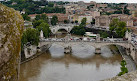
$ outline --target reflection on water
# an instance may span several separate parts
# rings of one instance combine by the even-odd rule
[[[96,55],[94,54],[95,50],[95,48],[91,46],[85,45],[76,45],[72,46],[72,54],[64,54],[64,48],[61,46],[54,44],[53,44],[49,50],[48,52],[42,54],[42,55],[35,59],[26,63],[22,64],[21,66],[20,81],[95,81],[102,80],[104,79],[113,77],[117,75],[120,71],[120,62],[122,58],[121,57],[119,54],[113,54],[107,46],[106,47],[102,47],[101,50],[102,54],[100,55]]]

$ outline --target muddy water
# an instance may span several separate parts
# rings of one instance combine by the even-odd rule
[[[64,54],[64,49],[63,47],[59,45],[53,44],[49,50],[37,58],[34,59],[21,65],[20,74],[20,81],[96,81],[105,79],[113,77],[117,75],[120,71],[120,62],[122,59],[123,58],[119,55],[121,54],[114,54],[111,52],[109,47],[107,46],[102,47],[101,50],[102,54],[100,55],[96,55],[94,54],[95,50],[95,48],[91,46],[87,45],[73,45],[72,48],[72,53],[70,54]]]

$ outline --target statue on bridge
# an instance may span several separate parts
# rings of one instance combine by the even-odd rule
[[[126,39],[128,39],[128,41],[131,41],[132,37],[131,36],[131,32],[126,31],[125,36]]]
[[[40,38],[41,40],[44,39],[44,35],[42,29],[40,32]]]

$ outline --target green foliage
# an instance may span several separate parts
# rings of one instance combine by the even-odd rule
[[[117,10],[116,12],[115,10],[113,14],[122,14],[122,10]]]
[[[113,31],[117,28],[119,20],[117,19],[113,19],[109,25],[110,28],[108,29],[111,31]]]
[[[109,28],[111,32],[116,31],[116,34],[120,37],[124,37],[125,33],[127,29],[126,28],[126,23],[122,21],[120,21],[117,19],[113,19],[109,25]]]
[[[91,24],[95,24],[95,19],[93,19],[91,23]]]
[[[37,25],[38,27],[42,22],[46,22],[43,20],[35,20],[34,22],[33,20],[33,25],[35,29]]]
[[[36,15],[35,21],[36,20],[38,20],[42,17],[40,15]]]
[[[64,20],[64,23],[67,24],[69,23],[69,20]]]
[[[126,5],[124,8],[124,14],[130,15],[130,10],[126,8],[128,7]]]
[[[84,27],[76,26],[75,25],[71,32],[72,33],[78,35],[84,35],[85,34],[85,30]]]
[[[36,15],[35,21],[36,20],[41,20],[39,19],[46,21],[44,22],[48,22],[48,16],[47,18],[46,14],[41,14],[43,15]]]
[[[63,7],[61,8],[57,7],[53,7],[53,6],[55,3],[58,4],[58,2],[48,2],[50,3],[43,1],[39,1],[25,0],[11,0],[13,1],[3,2],[2,3],[9,7],[11,7],[19,11],[22,11],[24,8],[27,14],[35,14],[50,13],[65,13],[65,8]],[[16,2],[18,4],[13,5],[12,6],[12,2]],[[41,6],[46,6],[43,8],[39,7]],[[64,2],[63,3],[64,5]]]
[[[41,12],[44,13],[44,12],[47,13],[65,13],[65,8],[63,6],[62,8],[56,7],[49,7],[45,6],[47,7],[41,9]]]
[[[120,37],[124,37],[125,35],[126,29],[127,31],[126,27],[126,23],[121,21],[121,22],[118,23],[118,27],[116,29],[116,34]]]
[[[119,76],[124,75],[122,74],[128,73],[128,69],[126,67],[126,62],[127,61],[123,60],[122,59],[121,64],[122,68],[121,66],[121,72],[117,75]]]
[[[125,66],[126,65],[126,61],[124,60],[121,61],[121,66]]]
[[[99,33],[102,38],[106,38],[110,35],[106,32],[99,32]]]
[[[43,31],[44,35],[44,37],[48,37],[51,31],[50,30],[48,22],[48,17],[44,14],[40,15],[37,15],[35,21],[34,19],[33,24],[34,28],[38,29],[38,30],[40,34],[41,29]]]
[[[83,18],[80,25],[78,26],[74,26],[74,27],[71,32],[72,33],[78,35],[84,35],[86,31],[84,28],[86,25],[86,18]]]
[[[29,28],[25,30],[22,37],[21,43],[22,49],[25,43],[26,45],[29,41],[32,45],[38,45],[39,39],[39,34],[38,30],[30,28]]]
[[[84,28],[86,25],[87,18],[83,18],[81,21],[81,22],[80,26],[81,24]]]
[[[76,19],[75,21],[76,25],[78,22]]]
[[[42,29],[44,36],[44,37],[48,37],[51,31],[50,32],[49,24],[42,22],[39,26],[35,27],[39,30],[39,33]]]
[[[48,3],[48,7],[53,7],[54,5],[54,3],[50,2]]]
[[[52,25],[56,25],[58,21],[58,17],[55,15],[54,15],[51,20],[51,23]]]
[[[22,14],[22,16],[24,19],[25,20],[30,21],[30,17],[26,14]]]
[[[86,9],[90,10],[90,8],[92,8],[96,5],[92,4],[86,7],[88,8]]]

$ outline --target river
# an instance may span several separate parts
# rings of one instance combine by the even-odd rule
[[[97,81],[113,77],[117,75],[121,70],[120,69],[121,66],[120,63],[122,59],[121,55],[119,54],[113,54],[111,50],[110,51],[110,46],[105,46],[101,48],[101,54],[99,55],[97,55],[93,52],[95,52],[95,48],[91,46],[80,44],[82,45],[77,45],[77,44],[72,46],[72,53],[70,54],[64,54],[64,49],[62,46],[55,44],[53,44],[49,49],[49,50],[45,52],[38,57],[28,62],[21,64],[20,73],[20,81]]]

